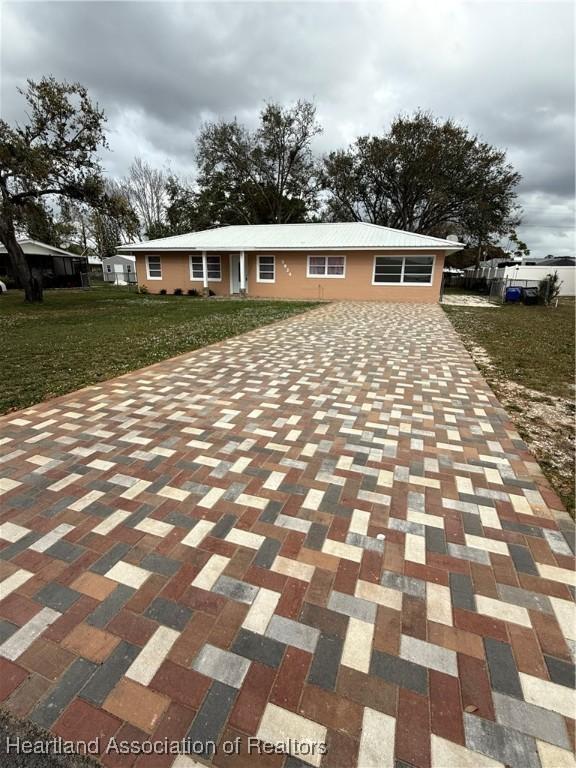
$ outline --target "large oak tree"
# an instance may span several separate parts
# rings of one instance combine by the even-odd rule
[[[399,116],[393,121],[389,131],[381,136],[360,136],[348,149],[331,152],[324,160],[321,185],[328,194],[326,218],[333,220],[365,221],[409,231],[440,236],[455,233],[480,247],[511,231],[518,222],[516,190],[520,177],[506,160],[506,153],[486,143],[452,120],[442,122],[421,110],[412,116]]]
[[[105,115],[91,100],[85,87],[77,83],[59,82],[52,77],[46,77],[37,82],[29,80],[26,89],[21,91],[27,102],[27,120],[25,124],[12,126],[0,119],[0,240],[6,248],[12,268],[24,289],[26,302],[42,301],[43,296],[41,275],[29,264],[18,241],[18,233],[27,230],[30,222],[50,217],[51,208],[71,200],[114,217],[126,213],[125,201],[106,192],[97,150],[107,146],[104,130]]]

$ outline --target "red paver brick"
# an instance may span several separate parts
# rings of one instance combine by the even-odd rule
[[[279,615],[292,619],[296,619],[299,615],[308,586],[307,582],[298,579],[288,578],[282,592],[281,596],[275,612]]]
[[[376,676],[371,676],[343,666],[338,676],[337,691],[344,697],[357,703],[385,713],[393,717],[396,717],[397,697],[397,686],[386,682]]]
[[[148,641],[158,626],[155,622],[129,610],[123,608],[111,621],[107,626],[107,630],[130,643],[142,646]]]
[[[277,675],[276,681],[272,689],[270,697],[271,702],[281,707],[296,712],[304,683],[306,679],[312,658],[311,654],[296,648],[288,647]]]
[[[424,697],[403,688],[399,689],[398,712],[396,727],[396,755],[398,759],[420,768],[427,768],[431,765],[430,744],[430,722],[429,701]]]
[[[100,750],[104,751],[110,738],[118,731],[122,723],[119,719],[81,699],[75,699],[64,711],[53,726],[54,733],[65,740],[89,742],[94,739],[98,739]]]
[[[40,611],[42,606],[17,593],[12,593],[0,602],[0,618],[15,624],[20,627],[24,625]]]
[[[462,705],[458,678],[430,669],[429,676],[431,724],[431,730],[435,734],[451,741],[464,745],[465,741],[462,717]]]
[[[12,713],[18,717],[25,717],[45,694],[52,685],[50,681],[36,674],[31,674],[29,677],[25,678],[4,703],[4,704]]]
[[[19,658],[19,663],[27,669],[33,672],[36,672],[46,678],[53,681],[57,680],[75,659],[74,653],[62,646],[39,637]]]
[[[181,741],[185,737],[195,715],[195,711],[172,701],[153,734],[152,740],[161,743],[165,741],[168,743]],[[158,754],[141,754],[134,763],[137,768],[168,768],[174,762],[174,755],[168,751]]]
[[[463,708],[470,707],[477,707],[473,714],[490,720],[495,720],[489,676],[485,662],[467,655],[458,653],[458,666]]]
[[[243,687],[237,698],[229,719],[231,726],[247,734],[255,735],[260,719],[268,700],[276,675],[276,670],[259,663],[253,662],[244,681]]]
[[[151,688],[173,699],[183,705],[193,709],[198,709],[211,683],[210,679],[193,670],[185,668],[168,660],[161,665],[150,684]]]
[[[517,668],[521,672],[548,680],[548,673],[542,654],[536,633],[531,629],[510,623],[508,629],[510,640],[512,647]]]
[[[5,701],[18,687],[28,676],[28,672],[19,665],[4,658],[0,658],[0,701]]]
[[[330,691],[311,685],[305,685],[303,691],[298,711],[301,715],[332,729],[343,732],[352,738],[358,739],[361,731],[363,710],[361,706],[345,699]]]
[[[135,763],[139,756],[136,748],[125,750],[124,744],[138,745],[150,741],[150,735],[125,722],[109,742],[109,748],[100,758],[101,762],[108,768],[131,768]]]

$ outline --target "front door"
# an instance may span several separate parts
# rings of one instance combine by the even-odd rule
[[[230,254],[230,294],[238,294],[240,291],[240,254]]]

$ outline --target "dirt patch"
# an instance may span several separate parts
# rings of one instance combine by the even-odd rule
[[[486,350],[476,344],[467,344],[470,353],[502,404],[508,412],[519,433],[530,447],[541,467],[570,513],[574,517],[574,488],[575,468],[574,464],[575,416],[575,405],[573,400],[544,393],[503,378]]]

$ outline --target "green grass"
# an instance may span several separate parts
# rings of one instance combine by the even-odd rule
[[[560,302],[558,308],[506,304],[499,308],[470,308],[444,305],[444,309],[465,342],[476,344],[484,348],[502,377],[551,395],[573,398],[574,392],[575,341],[574,320],[574,301],[566,299]]]
[[[499,308],[473,308],[443,305],[444,309],[483,373],[510,414],[519,432],[530,446],[548,479],[568,510],[573,516],[575,507],[574,491],[575,481],[574,450],[574,382],[575,354],[574,299],[562,299],[556,309],[540,306],[506,305]],[[488,361],[478,347],[488,354]]]
[[[185,296],[162,296],[142,295],[124,288],[105,287],[88,290],[48,291],[41,305],[26,305],[19,291],[0,297],[0,337],[2,341],[2,363],[0,367],[0,413],[27,406],[221,340],[302,312],[316,305],[310,302],[292,301],[210,300]]]

